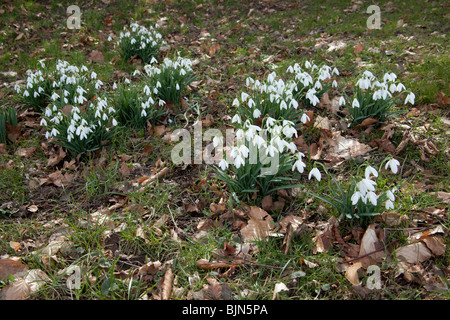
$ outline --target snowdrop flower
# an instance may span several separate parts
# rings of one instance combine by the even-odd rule
[[[297,159],[294,163],[292,168],[292,172],[293,171],[297,170],[299,173],[303,173],[306,166],[304,162],[300,159]]]
[[[43,117],[40,122],[40,125],[43,126],[47,126],[47,123],[45,119]]]
[[[341,106],[345,105],[346,101],[345,103],[345,99],[342,95],[339,100],[339,106]]]
[[[253,112],[253,118],[257,119],[258,118],[261,116],[261,111],[259,109],[255,109]]]
[[[309,116],[305,113],[303,113],[303,115],[301,117],[301,122],[304,124],[308,122],[309,120],[310,122],[310,120]]]
[[[50,136],[55,136],[59,135],[59,131],[55,128],[53,128],[50,133],[52,135]]]
[[[395,197],[392,191],[390,190],[389,189],[386,193],[387,196],[390,201],[395,201]]]
[[[390,168],[393,173],[396,174],[398,171],[398,166],[400,165],[399,161],[393,158],[394,159],[391,159],[386,163],[385,168],[386,169]]]
[[[313,175],[318,181],[321,181],[321,175],[320,171],[316,168],[313,168],[310,172],[308,176],[309,181]]]
[[[394,205],[392,201],[391,200],[387,200],[385,203],[385,206],[386,210],[393,209],[394,209]]]
[[[91,74],[91,79],[96,79],[97,77],[97,75],[93,70]]]
[[[332,87],[337,88],[338,85],[336,80],[333,80],[332,85]]]
[[[180,90],[180,87],[178,83],[176,85],[176,90]]]
[[[339,75],[339,72],[337,68],[335,66],[334,69],[332,71],[333,74]]]
[[[406,89],[404,85],[402,83],[398,83],[397,87],[396,91],[397,89],[397,92],[401,92]]]
[[[309,69],[310,67],[311,69],[311,63],[308,61],[305,62],[305,67]]]
[[[352,108],[360,108],[360,106],[359,102],[355,97],[354,101],[353,99]]]
[[[370,176],[371,174],[375,176],[376,177],[378,177],[378,173],[376,169],[371,166],[368,166],[365,170],[365,177],[366,179],[370,179]]]
[[[112,124],[113,126],[117,126],[118,125],[118,121],[117,123],[116,119],[113,118],[112,120]]]
[[[375,191],[375,189],[374,185],[376,185],[376,182],[373,181],[368,179],[362,179],[361,181],[357,183],[357,186],[360,191],[362,194],[366,194],[369,191]]]
[[[218,145],[222,143],[222,139],[218,136],[215,136],[213,139],[213,146],[216,148]]]
[[[250,98],[248,102],[248,106],[249,108],[253,108],[256,104],[252,98]]]
[[[359,199],[363,199],[364,197],[362,193],[358,191],[357,191],[355,192],[354,192],[351,198],[352,204],[355,205],[358,203]]]
[[[410,92],[407,96],[405,100],[404,104],[407,104],[408,102],[412,104],[413,106],[414,104],[415,97],[414,93]]]
[[[241,94],[241,99],[243,102],[246,101],[249,96],[247,93],[243,92]]]
[[[35,91],[34,94],[34,98],[38,97],[39,96],[39,92]]]
[[[218,163],[220,164],[218,164],[220,168],[224,171],[228,168],[228,162],[224,159],[223,159]]]
[[[240,107],[239,106],[239,102],[237,98],[236,97],[233,101],[232,106]]]
[[[55,101],[59,98],[61,97],[55,92],[54,92],[51,97],[52,100]]]
[[[371,191],[366,194],[366,199],[368,199],[372,204],[376,206],[377,205],[377,201],[378,197],[374,192]]]
[[[96,84],[95,85],[95,89],[99,90],[98,89],[103,85],[103,82],[100,80],[97,80]]]
[[[276,122],[277,121],[273,118],[269,116],[268,118],[267,116],[266,122],[266,126],[270,127],[274,126],[274,125]]]
[[[234,165],[236,168],[240,168],[241,165],[245,165],[245,160],[240,156],[242,155],[238,154],[234,161]]]
[[[232,123],[237,123],[241,124],[241,119],[239,115],[237,114],[236,113],[232,119]]]
[[[266,150],[266,155],[270,155],[271,157],[275,157],[274,156],[277,151],[277,150],[272,144],[268,146]]]

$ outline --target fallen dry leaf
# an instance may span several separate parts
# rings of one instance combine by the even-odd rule
[[[27,148],[19,148],[15,153],[15,155],[22,157],[30,158],[36,150],[36,147],[31,147]]]
[[[240,230],[244,242],[260,240],[268,236],[270,232],[273,228],[273,220],[271,216],[264,210],[255,206],[251,206],[248,215],[250,219],[245,227]]]
[[[89,56],[89,60],[91,60],[93,62],[104,62],[104,58],[103,53],[97,50],[92,50]]]
[[[432,252],[428,248],[423,242],[418,242],[401,247],[396,249],[395,251],[397,258],[399,261],[403,260],[409,263],[414,264],[420,263],[432,257]]]
[[[172,292],[174,276],[173,272],[171,268],[168,268],[163,277],[161,285],[161,300],[169,300]]]
[[[273,293],[272,300],[275,300],[278,294],[279,293],[283,291],[289,291],[288,287],[285,284],[281,282],[276,284],[275,285]]]
[[[360,279],[359,281],[358,270],[363,267],[362,263],[361,262],[357,262],[355,263],[346,269],[345,276],[350,282],[353,286],[357,286],[361,284],[361,283]]]
[[[354,51],[353,51],[355,55],[357,55],[362,52],[363,52],[364,48],[362,44],[356,44],[354,47]]]
[[[26,274],[26,272],[30,269],[25,265],[20,262],[12,260],[13,259],[0,259],[0,280],[7,280],[9,277],[11,275],[17,278],[22,276]]]
[[[367,229],[361,241],[359,256],[362,256],[371,253],[373,253],[365,257],[364,257],[359,260],[364,268],[366,268],[370,265],[376,264],[376,263],[381,261],[384,256],[384,252],[376,250],[380,249],[383,245],[379,239],[375,230],[375,225],[371,224]]]

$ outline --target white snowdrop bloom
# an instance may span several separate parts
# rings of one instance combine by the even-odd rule
[[[361,89],[367,89],[369,88],[371,84],[369,79],[367,78],[362,78],[358,80],[356,84]]]
[[[287,69],[287,72],[292,73],[294,73],[294,70],[291,64]]]
[[[339,71],[338,70],[335,66],[332,71],[333,74],[338,75],[339,75]]]
[[[164,100],[160,99],[158,103],[159,105],[160,106],[164,106],[166,103]]]
[[[97,73],[96,75],[95,71],[92,71],[90,76],[92,80],[93,79],[96,79],[97,77]]]
[[[154,57],[152,57],[152,59],[150,61],[151,64],[156,63],[157,63],[157,59]]]
[[[299,104],[298,103],[295,99],[291,99],[291,103],[290,101],[289,106],[291,108],[297,109]]]
[[[113,118],[112,120],[112,124],[113,126],[117,126],[118,125],[118,121],[117,123],[116,119]]]
[[[407,104],[408,102],[412,104],[413,106],[414,104],[415,97],[414,93],[410,92],[407,96],[405,100],[404,104]]]
[[[295,153],[297,151],[297,147],[294,142],[290,142],[287,147],[288,147],[288,149],[292,152],[290,153]]]
[[[370,191],[375,191],[375,189],[374,185],[376,185],[376,182],[373,181],[368,179],[362,179],[361,181],[357,183],[357,186],[361,193],[365,194]]]
[[[180,69],[180,75],[183,75],[183,77],[186,73],[185,69]]]
[[[101,111],[98,109],[97,109],[94,116],[97,118],[101,118]]]
[[[234,165],[236,168],[240,168],[241,165],[245,165],[245,160],[240,156],[242,155],[238,154],[234,161]]]
[[[111,35],[110,35],[107,40],[107,41],[111,42],[112,40],[112,39]]]
[[[280,110],[287,109],[287,105],[285,101],[283,99],[280,104]]]
[[[339,106],[341,106],[345,105],[346,101],[345,103],[345,99],[342,95],[339,100]]]
[[[143,109],[141,112],[141,116],[144,117],[148,116],[147,115],[146,111]]]
[[[390,168],[393,173],[396,174],[398,172],[398,168],[400,164],[399,161],[393,158],[394,159],[391,159],[386,163],[385,168],[386,169]]]
[[[219,165],[219,166],[224,172],[228,167],[228,163],[225,159],[221,159],[218,165]]]
[[[309,68],[307,69],[311,68],[311,63],[308,61],[306,61],[305,64],[305,68]]]
[[[61,97],[55,92],[54,92],[51,97],[52,100],[55,101]]]
[[[260,147],[261,149],[261,147],[266,145],[266,141],[259,135],[255,135],[252,142],[253,142],[253,145],[257,145],[259,149]]]
[[[104,83],[100,80],[97,80],[95,85],[95,89],[98,89],[96,90],[100,89],[103,84]]]
[[[297,170],[299,173],[303,173],[306,166],[306,164],[300,159],[299,159],[295,161],[293,165],[292,170],[293,171]]]
[[[232,119],[232,123],[237,123],[241,124],[241,119],[239,115],[237,114],[235,114]]]
[[[47,126],[47,123],[45,119],[43,117],[40,122],[40,126]]]
[[[333,80],[332,85],[332,87],[337,88],[338,86],[337,81],[335,80]]]
[[[354,101],[353,99],[352,108],[360,108],[360,106],[359,102],[355,97]]]
[[[362,193],[358,191],[357,191],[355,192],[354,192],[351,198],[352,204],[355,205],[358,203],[359,199],[363,199],[364,197]]]
[[[377,205],[377,201],[378,197],[374,192],[371,191],[366,194],[366,199],[368,199],[372,204],[376,206]]]
[[[372,95],[373,100],[378,100],[382,98],[381,90],[376,90],[373,95],[373,97]]]
[[[378,173],[376,169],[371,166],[367,166],[369,167],[366,167],[365,172],[365,178],[368,179],[370,178],[370,175],[375,175],[373,176],[378,177]]]
[[[51,133],[47,131],[45,134],[46,139],[52,138],[51,137]]]
[[[291,138],[294,134],[297,138],[297,130],[291,126],[284,126],[282,131],[285,136],[289,138]]]
[[[51,108],[46,108],[45,111],[45,115],[46,117],[50,117],[52,115],[52,111]]]
[[[155,86],[155,88],[153,88],[153,92],[156,96],[158,94],[158,90]]]
[[[215,148],[221,144],[222,144],[222,140],[220,136],[214,136],[213,141],[213,145]]]
[[[129,84],[130,84],[131,81],[127,78],[125,78],[124,83]]]
[[[35,91],[34,94],[34,98],[37,98],[39,95],[40,97],[39,92]]]
[[[253,112],[253,118],[257,119],[258,118],[261,116],[261,111],[259,109],[255,109]]]
[[[310,122],[310,120],[309,116],[305,113],[303,113],[301,117],[301,122],[304,124],[308,122],[309,120]]]
[[[274,156],[277,151],[277,147],[276,149],[273,145],[269,145],[266,150],[266,155],[271,155],[269,156],[274,157]]]
[[[248,106],[249,108],[253,108],[256,104],[252,98],[251,97],[248,101]]]
[[[135,38],[132,38],[130,42],[131,44],[135,44],[137,42]]]
[[[319,90],[323,89],[322,88],[322,85],[320,81],[316,81],[315,86],[314,87]]]
[[[249,152],[249,150],[247,146],[246,145],[242,145],[239,147],[239,151],[241,155],[245,158],[248,158]]]
[[[43,93],[44,91],[45,90],[41,87],[38,87],[38,91],[39,93]]]
[[[51,131],[51,136],[55,136],[59,135],[59,131],[55,128],[54,127]]]
[[[246,101],[249,96],[247,93],[243,92],[241,94],[241,100],[242,102]]]
[[[239,106],[239,102],[237,98],[236,97],[233,101],[232,106],[240,107]]]
[[[316,168],[313,168],[310,172],[308,176],[309,181],[313,175],[318,181],[321,181],[321,175],[320,171]]]
[[[385,210],[394,209],[394,204],[391,200],[387,200],[385,203],[385,207],[387,209]]]
[[[136,76],[141,74],[139,70],[137,68],[133,73],[133,74],[131,75]]]
[[[395,201],[395,196],[391,190],[388,190],[386,193],[387,196],[390,201]]]
[[[271,127],[275,124],[276,120],[274,118],[268,117],[266,121],[266,125]]]
[[[401,92],[406,89],[404,85],[402,83],[398,83],[397,86],[397,92]]]

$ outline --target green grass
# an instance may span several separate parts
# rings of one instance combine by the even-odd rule
[[[169,160],[173,144],[141,131],[123,130],[112,139],[105,153],[106,165],[99,166],[94,158],[73,170],[76,174],[73,183],[60,189],[52,185],[32,189],[28,182],[42,178],[63,167],[64,160],[56,167],[46,167],[48,153],[40,146],[45,139],[39,129],[24,126],[19,141],[7,145],[7,154],[0,154],[0,249],[1,255],[18,256],[31,269],[42,269],[53,280],[30,298],[52,300],[73,299],[136,300],[146,295],[151,298],[164,274],[162,268],[152,278],[144,279],[133,276],[146,263],[158,261],[173,269],[179,290],[175,299],[191,298],[205,287],[209,276],[230,287],[235,299],[271,300],[275,283],[284,282],[291,290],[277,294],[277,300],[319,299],[336,300],[359,299],[337,263],[344,257],[341,246],[336,244],[326,252],[313,254],[315,226],[339,214],[332,207],[312,198],[307,192],[328,193],[327,185],[303,177],[301,194],[287,202],[282,212],[271,213],[276,225],[286,214],[307,215],[306,233],[292,239],[288,254],[281,253],[282,237],[272,237],[257,243],[258,250],[250,254],[251,264],[238,267],[231,276],[218,277],[228,269],[204,270],[195,265],[199,259],[215,259],[214,253],[223,248],[225,241],[235,246],[241,243],[240,234],[227,223],[212,228],[200,240],[196,240],[198,222],[209,217],[219,220],[208,205],[220,202],[220,191],[226,191],[208,166],[176,166]],[[381,223],[381,228],[390,228],[387,241],[398,240],[400,245],[407,244],[407,229],[433,225],[427,220],[422,220],[421,209],[436,208],[447,210],[438,222],[448,231],[448,205],[436,197],[436,191],[449,192],[448,136],[448,112],[445,106],[438,106],[437,95],[441,92],[449,97],[449,65],[446,6],[442,2],[406,1],[400,2],[380,1],[382,29],[369,31],[366,26],[368,4],[349,1],[330,2],[290,1],[264,3],[232,1],[124,2],[81,1],[82,27],[79,31],[65,28],[66,17],[65,7],[52,0],[41,3],[22,0],[1,4],[0,39],[0,72],[15,71],[20,75],[14,81],[25,79],[24,70],[37,68],[39,59],[55,62],[59,58],[75,64],[91,64],[100,79],[109,85],[121,78],[116,71],[130,74],[141,65],[124,63],[106,38],[113,33],[116,41],[121,28],[136,20],[149,27],[163,17],[168,18],[161,28],[163,36],[178,35],[181,40],[170,43],[169,57],[177,51],[199,63],[193,68],[201,82],[189,95],[191,110],[171,116],[172,124],[161,118],[161,123],[172,130],[185,126],[189,128],[199,116],[214,115],[215,128],[224,128],[228,121],[218,116],[218,111],[228,115],[232,101],[241,90],[247,76],[262,77],[277,66],[277,72],[286,69],[288,65],[308,59],[336,66],[341,73],[339,85],[344,88],[355,80],[365,65],[377,76],[389,71],[395,72],[404,84],[416,94],[416,106],[421,112],[419,116],[396,120],[398,124],[410,126],[417,138],[431,140],[440,151],[427,162],[421,160],[420,145],[409,143],[397,157],[404,165],[403,173],[411,169],[409,177],[387,176],[379,183],[384,186],[395,184],[402,192],[397,193],[396,212],[409,218],[393,228]],[[449,299],[448,293],[428,292],[422,285],[394,277],[394,260],[380,263],[383,289],[369,293],[370,299]],[[386,154],[379,149],[369,154],[367,159],[352,159],[329,171],[342,183],[360,174],[360,164],[366,160],[377,165]],[[39,253],[57,230],[65,230],[69,249],[57,255],[58,261],[46,264]],[[151,175],[158,159],[171,169],[165,179],[140,191],[132,185],[143,175]],[[83,279],[81,289],[69,290],[66,285],[67,277],[59,272],[70,265],[80,265]],[[128,200],[123,206],[107,214],[112,225],[98,225],[89,218],[94,212],[110,206],[124,197]],[[342,221],[338,227],[343,237],[359,226],[365,227],[374,220],[361,221]],[[445,270],[450,261],[448,249],[444,255],[425,262],[424,267]],[[2,88],[1,102],[22,111],[26,108],[13,100],[13,88]],[[123,154],[132,155],[126,165],[138,164],[130,176],[122,176],[119,171],[122,161],[117,156]],[[355,137],[368,144],[384,134],[376,128],[371,133],[355,132]],[[316,129],[305,129],[302,134],[308,143],[317,142],[322,133]],[[38,150],[28,159],[14,155],[18,148],[33,146]],[[100,50],[106,59],[103,63],[87,61],[91,50]],[[344,41],[347,46],[343,50],[327,52],[328,45],[335,40]],[[405,128],[397,127],[391,140],[396,147],[402,140]],[[222,49],[210,58],[205,57],[214,39]],[[192,213],[185,212],[188,203],[196,203],[202,210]],[[229,210],[241,206],[230,197],[224,202]],[[15,253],[9,241],[21,242],[23,250]],[[357,57],[353,52],[355,44],[362,44],[365,48]],[[200,41],[198,35],[201,30],[207,30],[212,36]],[[324,109],[316,108],[314,113],[332,118]],[[40,209],[34,213],[27,211],[27,207],[36,203]],[[301,258],[317,264],[311,268],[301,263]],[[143,155],[144,147],[153,146],[152,152]],[[365,283],[367,275],[362,271],[359,278]],[[103,22],[109,17],[113,17],[110,25]],[[449,246],[448,236],[443,236],[445,243]],[[263,62],[271,56],[274,62]],[[9,282],[2,281],[0,290]],[[206,180],[202,188],[195,187]],[[22,39],[15,40],[22,31]]]

